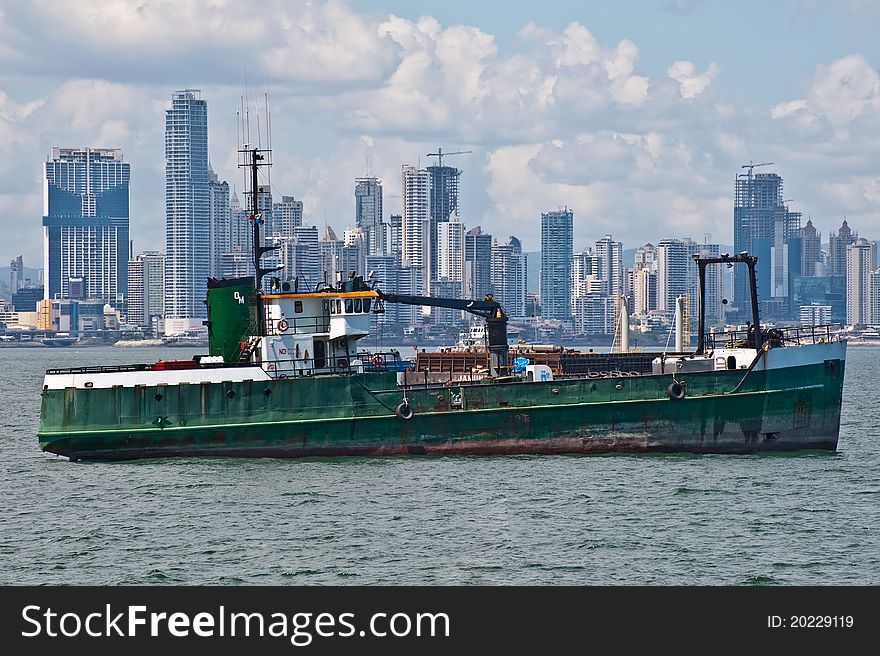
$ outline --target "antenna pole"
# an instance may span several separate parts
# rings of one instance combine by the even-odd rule
[[[250,167],[251,171],[251,185],[252,199],[250,220],[252,227],[254,275],[258,329],[260,336],[264,336],[266,332],[263,304],[262,279],[268,273],[282,269],[284,267],[275,267],[265,268],[261,266],[261,259],[264,254],[270,251],[277,250],[278,246],[262,246],[260,229],[263,219],[259,210],[258,183],[258,170],[260,166],[270,166],[269,162],[259,163],[265,159],[262,153],[268,153],[268,150],[257,148],[247,148],[238,152],[250,154],[250,161],[239,165]]]

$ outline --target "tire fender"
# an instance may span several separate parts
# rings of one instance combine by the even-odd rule
[[[397,407],[395,411],[396,415],[400,418],[404,420],[410,420],[414,416],[414,412],[411,405],[406,401],[402,401]]]

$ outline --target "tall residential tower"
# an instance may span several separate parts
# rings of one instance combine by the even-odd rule
[[[207,126],[207,106],[198,90],[187,89],[172,93],[172,103],[165,116],[166,216],[165,335],[174,335],[201,328],[206,315],[205,301],[207,289],[207,279],[211,269],[210,226]]]
[[[573,253],[573,211],[566,209],[541,214],[541,256],[540,291],[542,310],[542,316],[546,319],[569,321],[572,315],[571,306],[571,273]]]
[[[129,249],[129,192],[130,164],[124,163],[121,149],[89,148],[55,148],[43,166],[44,214],[42,221],[44,236],[44,298],[71,298],[71,280],[78,297],[97,299],[120,308],[126,295]]]

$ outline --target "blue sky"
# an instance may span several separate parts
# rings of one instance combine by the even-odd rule
[[[247,81],[251,98],[270,92],[275,158],[271,181],[276,193],[303,199],[307,221],[320,225],[326,220],[339,233],[353,221],[353,178],[367,170],[384,178],[387,213],[399,211],[400,166],[421,161],[438,146],[475,151],[454,160],[462,169],[462,220],[504,239],[517,234],[528,251],[538,249],[540,212],[566,205],[574,210],[577,249],[611,232],[628,249],[663,237],[690,236],[730,243],[733,180],[747,161],[771,161],[785,180],[785,196],[826,235],[845,216],[864,237],[880,238],[880,4],[869,0],[736,2],[645,0],[638,2],[418,2],[399,0],[265,0],[256,13],[251,3],[233,0],[84,0],[74,3],[0,1],[0,227],[6,236],[0,254],[3,265],[21,252],[30,267],[41,259],[42,163],[53,146],[121,147],[132,166],[132,234],[137,251],[164,245],[163,114],[174,88],[200,88],[208,102],[210,160],[221,177],[240,188],[241,173],[235,169],[236,112]]]
[[[694,0],[594,2],[572,1],[520,1],[507,3],[448,0],[437,2],[398,0],[357,0],[353,6],[378,15],[389,12],[412,19],[429,14],[444,23],[474,25],[495,35],[501,48],[515,50],[518,45],[517,32],[529,21],[561,31],[573,20],[581,21],[601,42],[614,43],[627,38],[640,47],[640,69],[652,77],[663,74],[670,61],[687,58],[702,68],[715,60],[723,70],[725,87],[734,97],[772,105],[793,96],[809,84],[817,64],[858,52],[877,56],[880,33],[880,3],[810,2],[791,0],[740,0],[732,2]]]

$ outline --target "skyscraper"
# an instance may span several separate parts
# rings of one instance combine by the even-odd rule
[[[439,278],[437,270],[438,266],[438,224],[450,221],[452,215],[459,211],[459,180],[461,171],[455,167],[445,166],[429,166],[426,170],[430,178],[429,226],[428,245],[429,254],[428,269],[428,276],[431,280]]]
[[[82,296],[103,301],[119,308],[126,296],[129,249],[129,193],[130,165],[124,161],[121,149],[65,148],[54,147],[44,169],[44,215],[42,221],[44,229],[44,294],[46,298],[70,298],[71,279],[82,283]]]
[[[450,221],[438,223],[438,237],[437,242],[438,246],[437,261],[437,280],[449,280],[458,281],[463,283],[465,266],[465,228],[455,213]]]
[[[598,274],[602,280],[607,281],[607,293],[614,299],[624,291],[624,286],[622,260],[622,243],[613,240],[611,235],[606,234],[603,238],[595,242],[595,253],[598,259],[598,271],[593,272]]]
[[[319,243],[317,226],[300,226],[290,228],[291,234],[280,238],[278,243],[281,247],[278,252],[280,263],[284,268],[282,274],[284,279],[296,279],[298,291],[314,291],[322,280],[321,253]]]
[[[572,263],[571,302],[571,307],[574,308],[575,302],[578,297],[587,293],[607,293],[607,282],[603,280],[599,274],[599,259],[594,253],[592,248],[586,248],[582,251],[573,255]],[[601,281],[600,289],[596,289],[596,281]]]
[[[482,232],[481,228],[478,226],[465,233],[465,285],[462,293],[465,298],[478,299],[483,299],[485,295],[491,292],[491,270],[492,236]]]
[[[209,167],[208,175],[209,243],[210,254],[209,275],[213,277],[222,277],[222,267],[221,258],[223,253],[228,251],[230,247],[230,201],[229,186],[226,181],[220,181],[216,173]]]
[[[10,294],[16,293],[22,285],[22,281],[24,280],[24,275],[23,256],[19,255],[18,257],[13,259],[10,263]]]
[[[501,304],[504,310],[509,316],[516,317],[525,316],[526,284],[527,277],[526,260],[523,254],[520,240],[511,235],[506,244],[493,243],[491,258],[491,277],[494,299]]]
[[[802,272],[803,276],[816,276],[816,264],[820,262],[821,254],[821,236],[810,220],[808,220],[806,225],[801,230],[801,238],[802,254],[801,258]]]
[[[290,237],[296,235],[295,230],[303,225],[303,205],[302,201],[296,200],[294,196],[282,196],[281,202],[273,203],[273,220],[275,233],[279,234],[283,237]]]
[[[759,258],[756,267],[758,298],[762,300],[770,300],[779,289],[787,275],[784,262],[786,258],[784,248],[790,238],[798,236],[800,226],[800,212],[789,212],[783,201],[783,179],[776,173],[754,174],[749,167],[749,173],[738,175],[735,182],[734,233],[734,250],[738,253],[745,250]],[[734,269],[734,304],[741,316],[748,316],[751,301],[747,275],[743,266]],[[772,268],[774,249],[778,264],[775,278]]]
[[[569,321],[572,315],[571,306],[571,272],[573,252],[573,210],[566,209],[542,214],[541,247],[541,273],[539,282],[542,310],[542,316],[546,319]]]
[[[846,272],[846,322],[850,325],[861,325],[868,324],[871,318],[870,296],[871,298],[870,273],[877,269],[877,245],[861,237],[847,247]]]
[[[163,254],[153,251],[146,251],[129,262],[129,269],[127,315],[128,323],[144,327],[150,327],[154,318],[161,318],[164,314],[164,280],[165,258]]]
[[[198,90],[187,89],[172,93],[172,104],[165,117],[166,211],[166,264],[165,289],[166,335],[174,335],[202,327],[202,320],[206,318],[206,284],[210,269],[210,217],[208,183],[207,107]]]
[[[389,248],[390,254],[394,256],[399,266],[400,265],[402,256],[403,244],[403,228],[402,215],[390,215],[390,244]]]
[[[660,240],[656,248],[657,266],[657,289],[656,293],[657,303],[657,309],[665,313],[669,320],[674,315],[676,304],[676,298],[689,292],[689,288],[687,276],[689,267],[688,263],[689,253],[688,247],[682,239],[665,238]]]
[[[832,232],[829,236],[829,261],[828,272],[832,274],[847,274],[847,248],[858,240],[858,233],[853,231],[848,225],[847,221],[844,219],[841,226],[836,233]]]
[[[427,172],[411,165],[402,165],[402,200],[401,257],[402,266],[422,268],[424,277],[428,263],[427,241],[429,229],[429,201],[430,179]],[[422,289],[426,288],[423,283]]]
[[[355,179],[355,210],[356,226],[363,229],[366,239],[366,255],[384,255],[386,251],[386,227],[383,221],[383,191],[380,179],[373,177]]]

